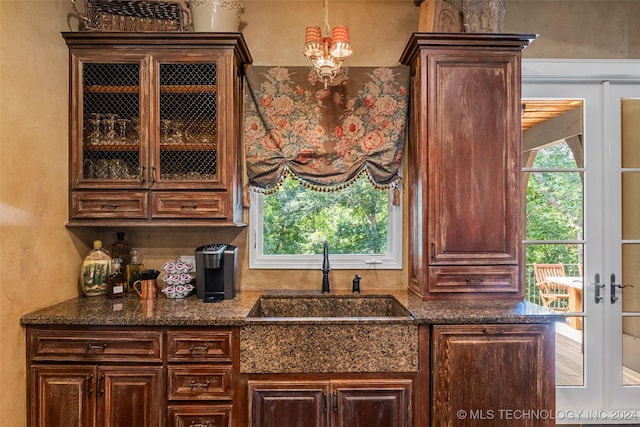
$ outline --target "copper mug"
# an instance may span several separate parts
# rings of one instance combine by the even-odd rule
[[[138,280],[133,283],[133,287],[136,292],[140,298],[145,299],[153,299],[157,297],[157,283],[156,279],[141,279],[143,280]]]

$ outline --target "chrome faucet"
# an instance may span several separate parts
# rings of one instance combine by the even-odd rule
[[[330,292],[329,275],[330,269],[328,251],[328,242],[325,240],[324,242],[323,255],[322,274],[323,272],[322,287],[322,293],[325,294],[331,293]]]

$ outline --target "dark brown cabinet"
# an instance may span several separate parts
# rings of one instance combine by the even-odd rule
[[[520,276],[522,227],[520,169],[521,145],[520,115],[521,105],[521,52],[535,36],[525,35],[444,33],[414,33],[401,58],[402,63],[411,67],[412,101],[407,170],[409,206],[409,288],[424,299],[453,298],[496,298],[521,299],[523,295]]]
[[[93,367],[56,365],[48,366],[36,366],[31,367],[32,388],[35,398],[31,426],[68,427],[74,426],[83,427],[98,426],[111,427],[138,426],[143,427],[162,426],[163,416],[155,410],[162,401],[163,385],[163,372],[161,367],[144,367],[98,366]]]
[[[168,383],[167,387],[168,417],[167,426],[176,427],[189,426],[230,427],[234,426],[234,406],[238,405],[234,384],[238,377],[239,349],[239,331],[225,330],[196,331],[190,330],[172,330],[167,332]]]
[[[241,132],[244,65],[252,61],[242,33],[148,33],[74,32],[62,33],[69,48],[70,70],[70,225],[140,225],[149,224],[172,225],[244,225],[242,217],[242,163]]]
[[[156,408],[164,406],[164,367],[159,363],[162,359],[161,350],[162,346],[161,333],[153,332],[115,332],[36,329],[28,329],[28,336],[30,365],[29,422],[31,427],[67,427],[71,426],[86,427],[159,427],[164,425],[164,413]],[[126,361],[139,364],[133,365],[122,363]],[[73,365],[62,364],[73,360]]]
[[[312,427],[406,427],[411,425],[411,415],[412,381],[396,379],[383,380],[342,379],[336,380],[284,381],[248,381],[248,388],[250,419],[250,427],[298,427],[302,425]]]
[[[235,383],[239,376],[239,331],[235,329],[161,329],[97,327],[60,328],[58,327],[27,327],[29,394],[29,427],[180,427],[184,426],[239,427],[243,425],[234,418],[234,410],[239,404]]]
[[[329,418],[328,409],[329,401],[329,383],[325,381],[286,382],[282,381],[248,381],[249,412],[249,427],[292,427],[296,426],[315,427],[327,427]]]
[[[485,325],[433,325],[432,330],[431,355],[432,367],[432,402],[431,425],[436,426],[525,426],[538,427],[555,425],[554,341],[553,328],[550,324],[489,324]]]

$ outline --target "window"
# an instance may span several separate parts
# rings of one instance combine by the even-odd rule
[[[402,208],[392,203],[394,190],[376,190],[363,173],[358,180],[342,190],[330,192],[321,192],[306,188],[293,178],[286,178],[276,193],[268,195],[253,191],[251,197],[250,222],[252,228],[250,238],[250,268],[293,269],[319,269],[322,264],[323,241],[328,240],[331,269],[361,269],[365,267],[388,269],[402,269]]]

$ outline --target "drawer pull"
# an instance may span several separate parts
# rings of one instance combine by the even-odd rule
[[[180,206],[182,210],[189,209],[193,209],[193,210],[197,209],[198,205],[196,204],[185,204]]]
[[[86,349],[87,353],[91,352],[92,351],[98,351],[105,352],[103,351],[107,348],[107,344],[105,343],[101,345],[92,344],[88,344]]]
[[[484,281],[483,279],[479,278],[467,278],[464,280],[468,283],[483,283]]]
[[[192,380],[189,386],[192,390],[197,388],[208,389],[210,382],[211,381],[207,380],[206,383],[198,383]]]
[[[190,426],[195,427],[209,427],[210,425],[210,424],[207,420],[206,424],[198,423],[197,423],[194,421],[192,421],[190,425]]]
[[[207,354],[208,352],[209,346],[205,344],[206,345],[200,345],[198,346],[194,345],[190,346],[189,350],[191,354],[195,354],[193,353],[200,354]]]
[[[119,206],[119,204],[118,203],[114,203],[112,204],[102,204],[101,208],[104,209],[111,209],[116,210]]]

